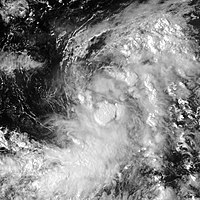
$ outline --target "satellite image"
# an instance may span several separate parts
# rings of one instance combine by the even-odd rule
[[[0,0],[0,200],[200,200],[200,0]]]

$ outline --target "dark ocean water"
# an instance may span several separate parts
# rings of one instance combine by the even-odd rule
[[[41,199],[63,200],[68,199],[124,199],[147,200],[200,200],[200,160],[199,156],[200,140],[200,94],[199,90],[200,58],[200,2],[196,0],[172,0],[156,1],[140,0],[136,1],[130,0],[106,0],[102,1],[86,0],[61,1],[23,0],[9,1],[3,0],[0,4],[0,135],[0,199],[18,200]],[[122,119],[107,128],[103,128],[92,121],[93,111],[88,110],[91,103],[95,103],[94,108],[99,107],[100,100],[113,105],[117,105],[121,110]],[[127,69],[126,85],[122,83]],[[107,119],[106,113],[102,120]]]

